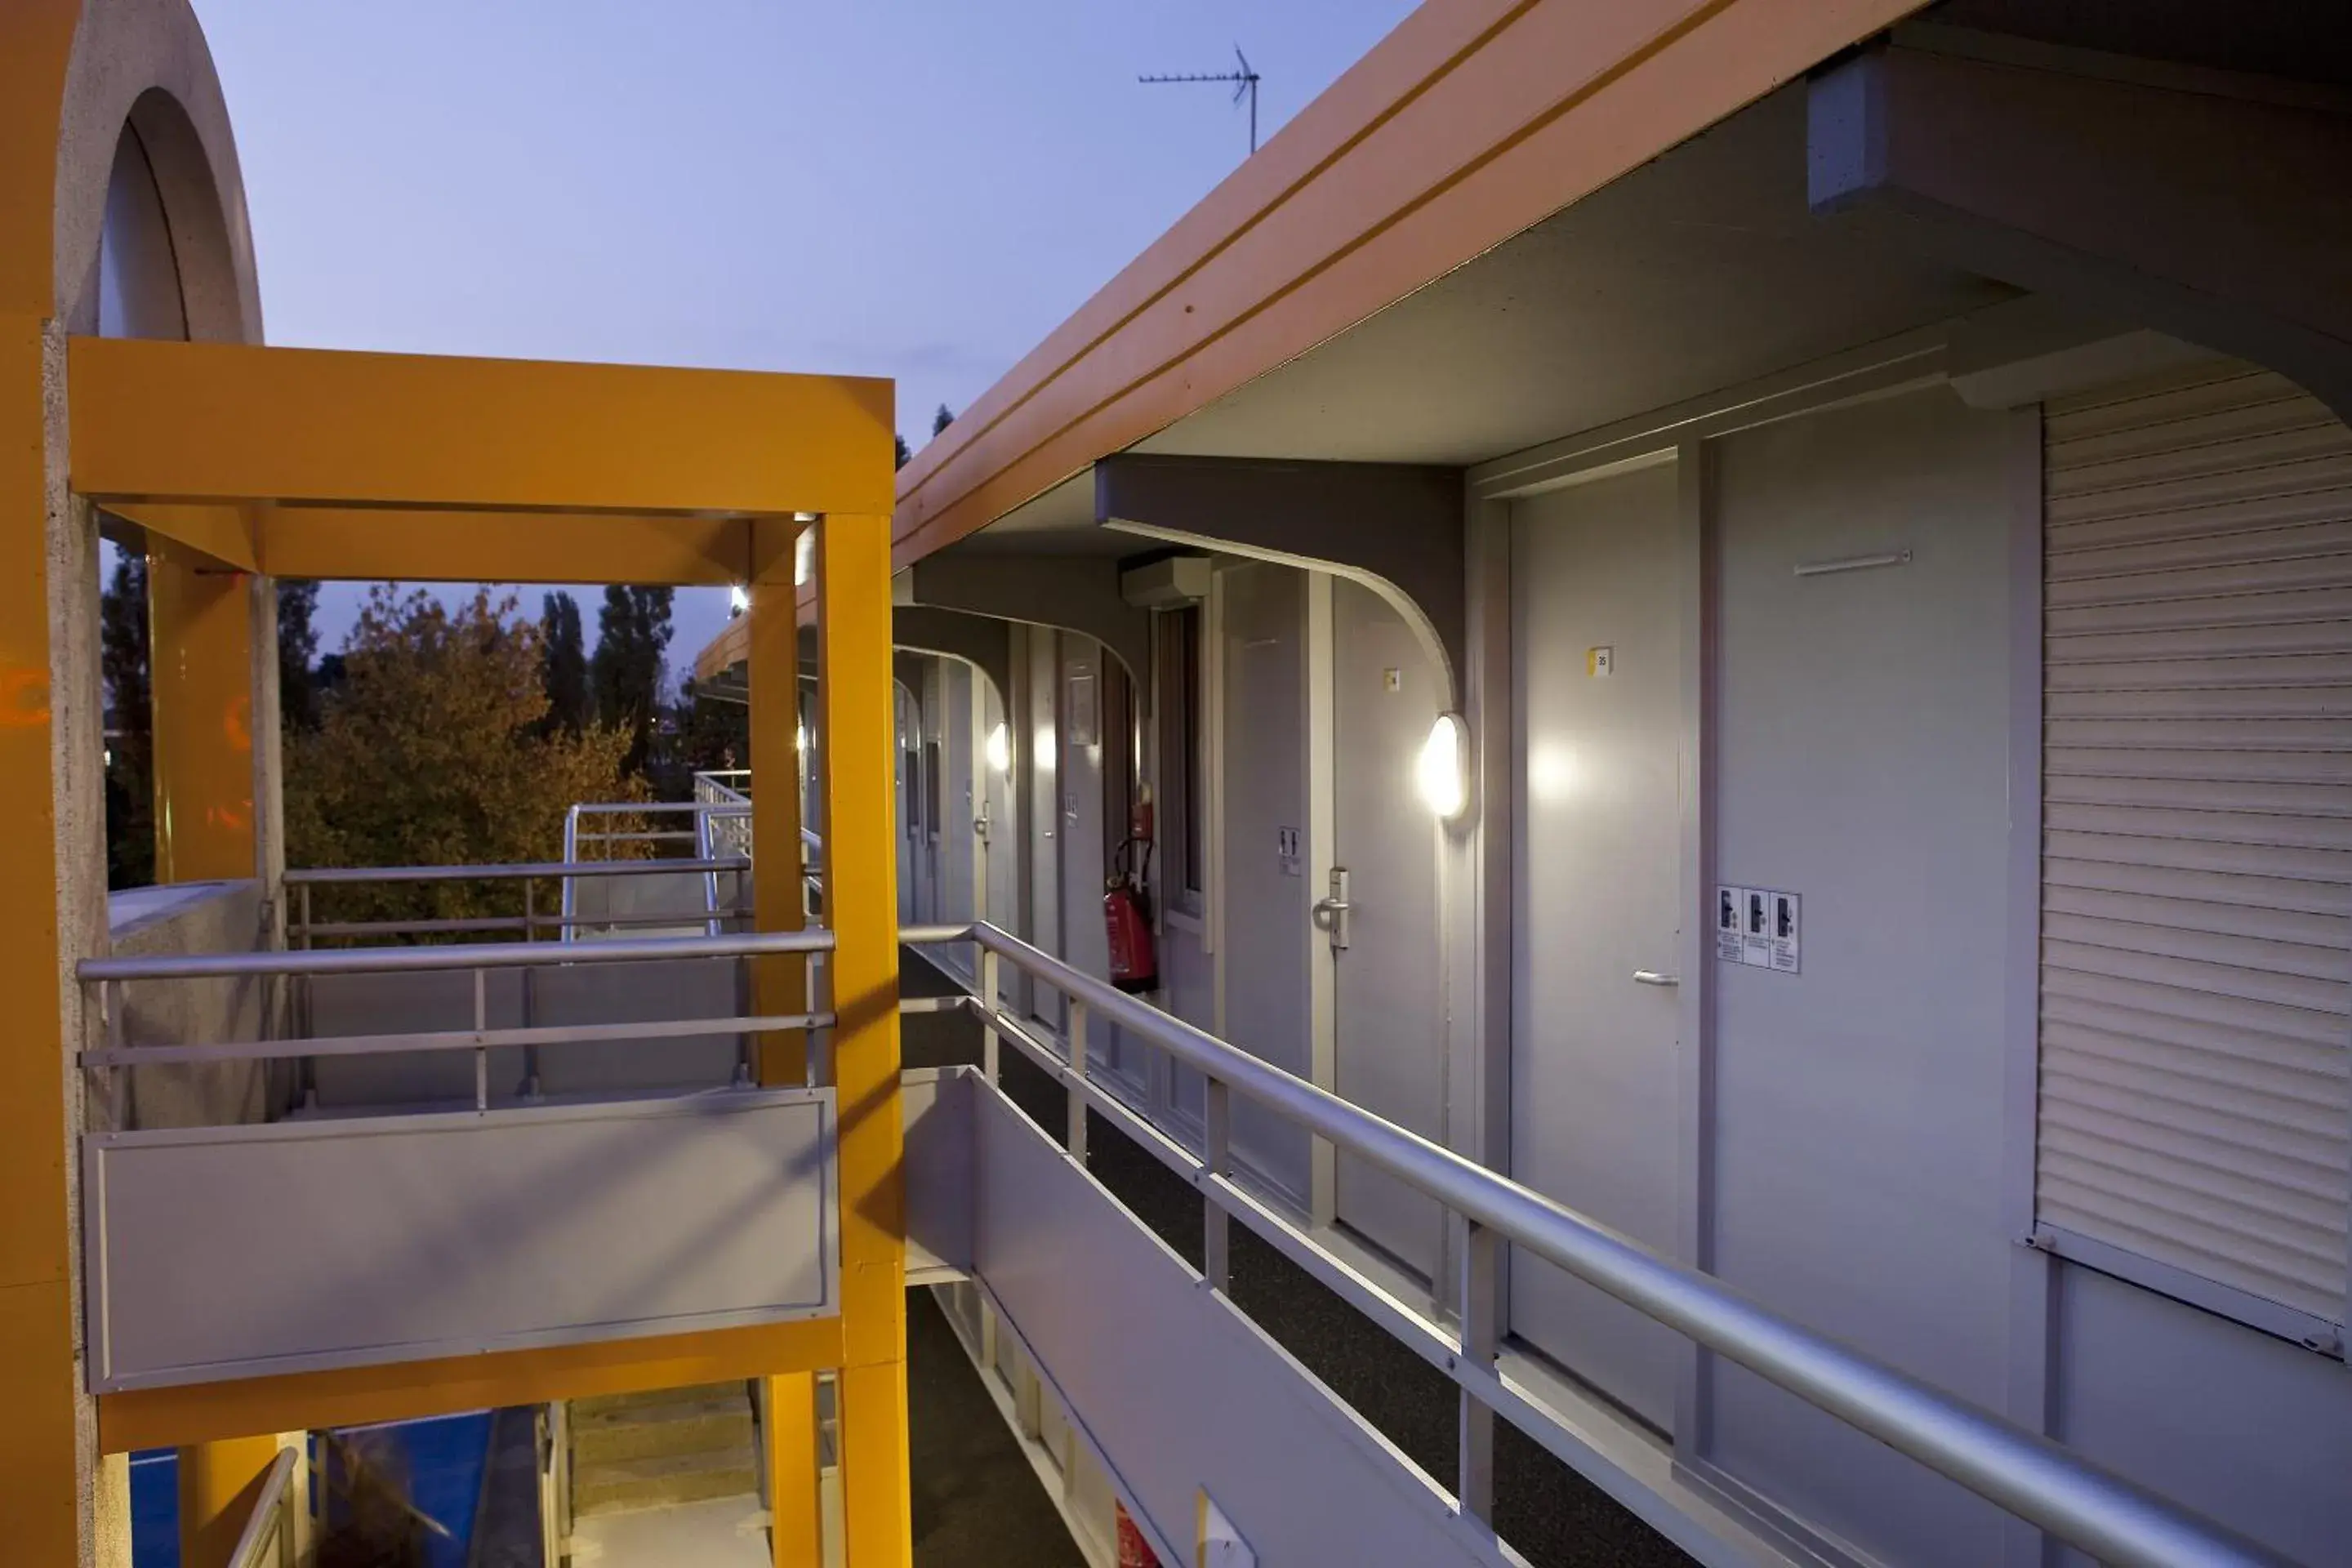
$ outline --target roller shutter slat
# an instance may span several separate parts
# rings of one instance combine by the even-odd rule
[[[2043,876],[2045,889],[2067,888],[2311,915],[2352,918],[2352,888],[2332,880],[2299,880],[2150,865],[2135,859],[2084,860],[2045,856]]]
[[[2116,772],[2092,771],[2062,773],[2053,771],[2048,779],[2045,798],[2054,804],[2126,805],[2137,807],[2332,817],[2352,807],[2340,785],[2321,783],[2292,783],[2198,776],[2149,776]]]
[[[2338,969],[2344,968],[2347,946],[2352,946],[2352,920],[2280,909],[2259,903],[2233,903],[2110,891],[2045,881],[2043,899],[2045,931],[2053,917],[2082,918],[2163,930],[2174,930],[2315,948],[2326,953]]]
[[[2352,431],[2284,378],[2221,361],[2052,403],[2044,411],[2044,765],[2038,1213],[2043,1221],[2340,1324],[2344,1319],[2348,1166],[2352,1167]]]

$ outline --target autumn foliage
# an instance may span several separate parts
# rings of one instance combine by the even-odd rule
[[[564,814],[572,803],[646,799],[644,782],[623,767],[633,739],[625,730],[592,721],[577,731],[541,722],[548,711],[540,626],[518,615],[516,600],[482,591],[454,608],[426,592],[374,587],[343,649],[343,680],[322,699],[317,729],[287,733],[284,773],[289,866],[333,868],[512,864],[562,859]],[[316,916],[322,920],[445,919],[519,913],[521,889],[495,882],[321,889]],[[539,908],[553,912],[543,885]]]

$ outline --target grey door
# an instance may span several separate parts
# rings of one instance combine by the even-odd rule
[[[1444,1139],[1444,1024],[1435,819],[1415,792],[1413,764],[1444,703],[1440,670],[1404,620],[1373,591],[1343,578],[1331,582],[1332,863],[1348,872],[1347,947],[1332,952],[1334,1088],[1345,1098],[1426,1137]],[[1350,1156],[1336,1160],[1338,1220],[1426,1278],[1434,1276],[1442,1235],[1442,1215],[1434,1201]]]
[[[1224,833],[1223,857],[1225,1038],[1297,1077],[1311,1077],[1311,968],[1319,937],[1312,928],[1307,853],[1308,777],[1307,736],[1306,573],[1281,565],[1244,562],[1219,573]],[[1237,1095],[1233,1101],[1233,1144],[1237,1160],[1304,1207],[1310,1198],[1307,1135]]]
[[[1680,1009],[1673,977],[1679,942],[1682,591],[1675,468],[1666,463],[1516,502],[1511,532],[1516,776],[1511,1140],[1515,1177],[1584,1214],[1661,1249],[1675,1245],[1680,1139],[1675,1060]],[[1513,1329],[1571,1370],[1663,1428],[1671,1424],[1680,1338],[1552,1267],[1531,1259],[1513,1264],[1510,1305]]]

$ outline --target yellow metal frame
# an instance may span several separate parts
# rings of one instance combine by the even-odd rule
[[[849,1559],[858,1568],[901,1568],[911,1561],[905,1399],[905,1247],[900,1153],[889,620],[893,399],[888,383],[855,379],[266,349],[214,343],[71,339],[67,348],[71,488],[146,532],[155,606],[158,808],[168,878],[253,874],[249,595],[256,574],[331,579],[612,582],[749,585],[755,834],[755,923],[764,931],[801,926],[796,536],[817,529],[826,898],[834,931],[835,1080],[840,1098],[841,1313],[811,1322],[107,1394],[99,1403],[102,1447],[184,1446],[193,1477],[234,1479],[267,1433],[733,1378],[765,1378],[777,1436],[770,1456],[778,1563],[812,1562],[817,1529],[814,1373],[839,1373]],[[806,978],[798,960],[757,966],[758,1005],[770,1011],[803,1011]],[[793,1033],[762,1041],[763,1081],[806,1081],[806,1042]],[[232,1501],[206,1493],[186,1521],[199,1531]]]

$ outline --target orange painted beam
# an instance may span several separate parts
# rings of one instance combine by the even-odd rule
[[[262,1432],[305,1430],[736,1380],[832,1367],[842,1360],[842,1321],[836,1317],[740,1328],[115,1393],[98,1397],[99,1441],[102,1452],[186,1446]]]
[[[261,561],[274,576],[321,580],[466,581],[727,586],[749,580],[751,520],[576,511],[550,512],[279,506],[268,509],[261,521]]]
[[[269,348],[228,343],[73,338],[68,347],[70,481],[78,491],[103,501],[236,501],[726,515],[883,510],[890,503],[893,401],[891,383],[860,378]],[[456,579],[483,576],[460,557],[433,574]]]
[[[142,530],[152,539],[160,537],[194,552],[210,566],[251,573],[263,571],[249,509],[232,505],[184,505],[122,503],[105,510]]]
[[[895,558],[902,565],[969,534],[1096,460],[1177,422],[1583,197],[1918,7],[1913,0],[1465,0],[1419,8],[924,448],[899,475]]]

